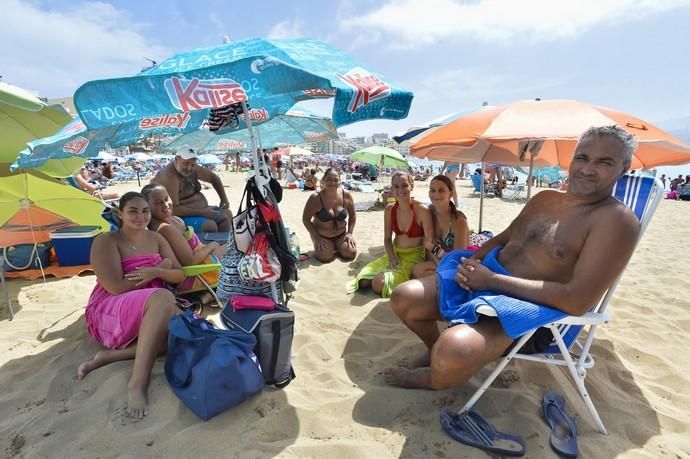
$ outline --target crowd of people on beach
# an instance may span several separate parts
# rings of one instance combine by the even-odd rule
[[[636,138],[617,126],[591,128],[580,138],[570,166],[567,192],[548,190],[534,195],[511,225],[480,246],[471,246],[468,218],[459,210],[454,180],[446,174],[435,175],[429,182],[429,205],[412,197],[415,174],[402,170],[392,174],[390,196],[383,213],[383,255],[364,266],[346,285],[346,292],[368,289],[387,299],[400,319],[426,346],[425,352],[405,366],[386,370],[386,383],[397,386],[431,389],[440,389],[462,384],[489,362],[501,356],[514,342],[496,318],[479,318],[460,307],[476,296],[487,291],[545,305],[575,315],[581,315],[594,304],[622,271],[632,253],[639,233],[639,221],[626,206],[610,195],[615,183],[629,168]],[[194,281],[185,277],[181,266],[220,258],[227,248],[221,244],[200,242],[197,232],[232,231],[232,215],[221,179],[213,172],[198,165],[194,149],[180,149],[170,163],[161,169],[140,192],[128,192],[118,199],[119,227],[95,239],[91,257],[98,280],[87,305],[86,318],[89,334],[105,348],[78,368],[79,379],[103,365],[119,360],[135,359],[128,387],[130,416],[140,418],[148,412],[146,393],[155,357],[166,350],[167,322],[178,311],[175,295]],[[313,257],[321,263],[355,260],[361,247],[356,238],[357,217],[353,194],[342,187],[341,174],[335,167],[327,167],[317,184],[316,169],[310,169],[307,179],[313,187],[304,207],[302,220],[314,247]],[[218,194],[219,206],[211,206],[201,192],[201,182],[208,182]],[[550,339],[539,332],[530,347],[538,353]],[[440,331],[436,321],[446,321],[450,326]]]

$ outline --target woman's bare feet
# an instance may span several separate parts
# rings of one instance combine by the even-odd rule
[[[130,417],[137,419],[141,419],[148,414],[148,404],[146,390],[142,388],[128,388],[128,395],[127,412]]]
[[[387,368],[384,372],[384,380],[388,385],[406,388],[412,388],[432,390],[431,381],[431,368],[418,368],[414,370],[410,370],[402,368]]]
[[[136,349],[135,345],[132,345],[124,349],[110,349],[97,352],[92,359],[82,363],[78,368],[77,375],[78,379],[83,379],[87,374],[96,369],[114,362],[125,360],[133,359],[135,355]]]
[[[93,358],[80,364],[78,368],[77,376],[80,380],[84,378],[87,374],[94,370],[111,362],[107,357],[106,351],[97,352]]]

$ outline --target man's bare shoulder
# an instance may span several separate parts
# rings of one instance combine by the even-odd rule
[[[163,185],[172,183],[177,180],[177,175],[172,169],[169,165],[159,171],[154,177],[152,181],[154,183],[164,184]]]
[[[632,231],[639,232],[640,223],[635,214],[628,206],[614,197],[609,197],[602,205],[595,209],[592,215],[594,224],[601,225],[609,225],[619,231]]]

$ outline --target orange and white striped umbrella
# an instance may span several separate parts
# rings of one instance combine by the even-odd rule
[[[534,159],[534,167],[557,165],[564,169],[568,168],[577,141],[582,133],[592,126],[600,126],[617,124],[636,136],[639,143],[631,165],[632,169],[643,168],[647,169],[662,165],[676,165],[690,162],[690,146],[647,122],[622,112],[573,100],[527,100],[474,112],[449,123],[421,139],[411,147],[412,154],[421,158],[458,162],[483,162],[510,165],[524,165],[529,163],[529,155],[519,155],[527,143],[541,142],[541,148]]]

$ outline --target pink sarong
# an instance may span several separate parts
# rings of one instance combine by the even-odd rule
[[[125,348],[137,338],[143,316],[144,306],[152,294],[161,289],[167,290],[165,282],[160,279],[155,279],[138,289],[115,295],[108,292],[101,284],[97,283],[90,296],[86,309],[85,315],[88,332],[97,342],[110,349],[118,349]],[[152,267],[158,265],[162,260],[160,255],[156,253],[128,257],[122,260],[122,269],[125,274],[132,271],[138,267]]]

